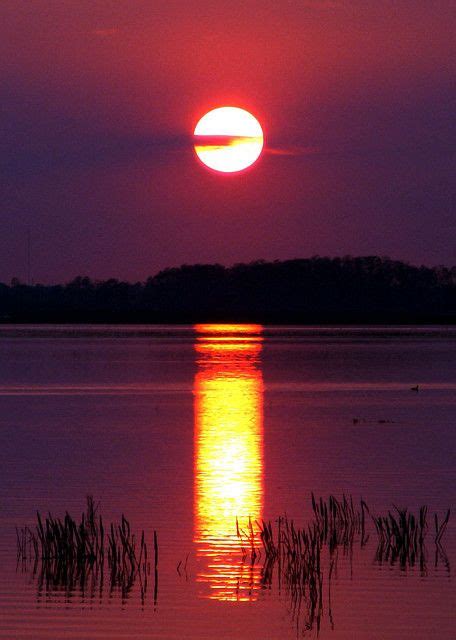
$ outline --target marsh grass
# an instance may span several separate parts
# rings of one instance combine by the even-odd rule
[[[401,568],[414,567],[418,562],[422,572],[426,571],[426,552],[424,542],[427,530],[427,506],[422,506],[417,517],[406,509],[394,507],[394,511],[389,511],[387,516],[378,516],[373,518],[378,537],[378,543],[376,555],[376,561],[381,564],[386,563],[394,564],[398,562]]]
[[[388,563],[392,565],[397,564],[403,569],[419,566],[422,574],[426,574],[428,553],[426,543],[426,537],[428,530],[427,516],[428,512],[427,506],[422,506],[416,515],[407,509],[402,509],[395,506],[393,511],[389,511],[387,515],[373,517],[378,537],[378,543],[375,560],[380,564]],[[435,545],[435,567],[440,559],[448,569],[449,563],[441,543],[444,534],[450,517],[450,510],[448,509],[445,516],[439,524],[438,514],[434,513],[435,533],[434,541]]]
[[[373,515],[364,500],[354,501],[352,496],[321,498],[311,494],[312,518],[302,527],[285,515],[274,521],[253,521],[250,517],[246,526],[241,527],[236,517],[236,531],[242,554],[242,568],[248,562],[253,577],[253,567],[261,562],[260,585],[261,589],[271,589],[275,576],[278,581],[278,588],[288,594],[292,616],[298,627],[319,633],[325,608],[332,627],[331,582],[337,570],[339,553],[349,556],[351,566],[354,545],[365,549],[369,539],[369,523],[373,521],[377,537],[377,546],[374,560],[376,564],[398,565],[403,571],[419,566],[422,575],[426,575],[427,565],[428,507],[422,506],[416,514],[407,509],[395,507],[385,515]],[[92,497],[88,495],[86,510],[78,521],[66,513],[62,520],[49,514],[45,517],[38,512],[35,526],[17,529],[17,560],[23,567],[32,564],[33,574],[37,576],[39,593],[64,589],[69,598],[74,590],[102,595],[106,584],[110,593],[120,592],[124,602],[128,599],[135,584],[139,583],[141,600],[144,605],[151,567],[144,530],[139,537],[132,530],[130,523],[123,514],[119,522],[106,525]],[[441,519],[434,513],[435,566],[442,561],[449,572],[450,564],[441,544],[450,518],[449,509]],[[154,606],[158,599],[158,535],[153,531],[153,542]]]
[[[236,530],[244,557],[249,556],[252,564],[263,558],[261,577],[261,589],[272,589],[273,577],[277,577],[279,590],[284,589],[290,600],[291,613],[299,630],[320,632],[324,607],[324,585],[327,584],[327,611],[331,627],[333,623],[331,600],[331,582],[337,569],[339,552],[349,556],[351,566],[353,549],[356,544],[365,549],[369,539],[369,521],[374,523],[377,535],[377,546],[374,563],[398,565],[402,571],[419,565],[422,575],[426,575],[426,537],[428,530],[427,518],[428,508],[424,505],[416,515],[407,509],[396,508],[385,515],[373,515],[363,498],[356,503],[351,495],[338,498],[332,495],[326,500],[311,493],[311,499],[313,516],[305,526],[299,527],[287,516],[281,516],[273,522],[262,520],[253,524],[250,519],[248,529],[241,529],[236,519]],[[439,523],[438,515],[434,515],[435,529],[434,543],[436,548],[435,565],[441,559],[449,571],[449,563],[441,544],[450,516],[450,510]],[[323,561],[324,550],[327,555],[327,561]],[[259,550],[258,541],[262,544]]]
[[[64,589],[68,595],[77,588],[83,592],[88,588],[92,594],[97,590],[102,594],[107,574],[110,594],[116,590],[120,592],[123,600],[128,598],[136,582],[139,582],[141,601],[145,600],[151,567],[148,557],[148,547],[143,530],[138,538],[133,532],[127,518],[122,514],[120,522],[111,524],[106,527],[92,496],[88,496],[86,510],[77,521],[67,511],[63,519],[53,517],[50,513],[45,517],[37,511],[36,527],[16,528],[17,544],[17,561],[24,566],[32,565],[33,575],[37,575],[39,589],[51,590]],[[158,537],[154,530],[154,571],[155,577],[154,598],[156,601],[158,560]]]

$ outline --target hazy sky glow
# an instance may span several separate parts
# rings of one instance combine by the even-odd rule
[[[397,0],[393,1],[345,0],[262,2],[75,0],[2,0],[0,7],[0,281],[26,277],[27,229],[31,229],[33,278],[41,282],[65,281],[77,275],[142,279],[164,267],[184,263],[304,257],[309,255],[378,254],[429,264],[456,262],[454,246],[456,236],[454,171],[456,87],[453,80],[456,66],[454,5],[451,1]],[[199,118],[210,108],[233,104],[253,112],[265,131],[266,148],[260,160],[247,172],[226,177],[206,170],[195,160],[191,135]]]

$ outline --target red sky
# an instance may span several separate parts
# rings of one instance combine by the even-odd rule
[[[428,264],[456,262],[454,163],[455,135],[455,20],[452,2],[412,0],[381,1],[213,2],[3,0],[0,6],[0,256],[0,281],[26,277],[27,228],[31,233],[33,279],[41,282],[65,281],[79,274],[140,280],[166,266],[211,261],[226,263],[313,255],[378,254]],[[267,152],[251,170],[235,176],[219,176],[203,169],[193,156],[191,135],[194,125],[207,109],[225,104],[248,108],[258,117],[266,134]]]

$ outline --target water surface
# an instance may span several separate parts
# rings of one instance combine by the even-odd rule
[[[455,622],[453,565],[456,560],[456,526],[451,519],[443,544],[448,561],[436,557],[430,521],[424,567],[378,561],[375,529],[370,524],[368,544],[339,549],[329,585],[329,551],[324,549],[323,602],[319,626],[309,613],[305,597],[297,604],[275,566],[271,582],[264,582],[264,557],[251,563],[240,548],[235,526],[248,527],[248,520],[273,519],[285,513],[301,526],[311,519],[310,494],[363,497],[373,512],[384,512],[395,504],[416,509],[423,503],[442,516],[446,508],[455,506],[456,330],[445,327],[312,328],[239,325],[185,327],[0,326],[0,565],[0,638],[216,638],[224,639],[315,637],[341,639],[454,638]],[[136,583],[127,596],[94,580],[72,585],[40,579],[40,571],[16,562],[16,525],[33,524],[37,509],[60,516],[67,510],[77,516],[84,508],[86,494],[93,494],[107,519],[126,514],[135,528],[159,534],[158,585],[152,574],[144,600]]]

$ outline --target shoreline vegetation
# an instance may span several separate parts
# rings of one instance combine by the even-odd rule
[[[126,601],[136,582],[139,583],[141,600],[144,605],[148,584],[148,578],[151,573],[151,563],[148,559],[148,547],[143,529],[139,538],[132,530],[129,522],[122,513],[120,522],[105,523],[92,496],[87,496],[87,508],[79,520],[72,518],[67,511],[64,518],[54,518],[50,513],[46,516],[37,511],[37,521],[34,527],[26,526],[16,530],[17,544],[17,566],[26,571],[31,568],[33,576],[38,576],[39,591],[57,589],[63,589],[67,596],[77,588],[85,590],[90,586],[89,590],[102,592],[104,583],[108,584],[111,595],[116,590],[121,593],[122,601]],[[154,543],[154,602],[157,602],[158,580],[158,542],[157,533],[154,529],[153,535]]]
[[[443,567],[447,575],[451,575],[450,562],[441,543],[450,518],[450,508],[440,517],[436,512],[428,525],[428,507],[423,504],[417,512],[395,506],[385,514],[373,514],[363,498],[356,502],[351,495],[317,497],[311,493],[313,516],[301,527],[285,514],[271,521],[253,521],[244,515],[242,526],[237,518],[231,535],[238,539],[238,547],[231,546],[231,555],[238,558],[237,570],[231,563],[238,589],[247,588],[250,596],[257,590],[270,590],[276,586],[288,596],[291,615],[300,630],[320,630],[323,618],[327,614],[333,629],[334,625],[331,603],[331,581],[338,573],[339,554],[349,559],[352,576],[355,548],[367,550],[371,536],[376,549],[373,561],[375,566],[390,569],[397,566],[403,574],[426,578],[433,565],[436,571]],[[148,549],[144,529],[139,536],[134,534],[127,519],[122,515],[120,522],[105,525],[99,509],[91,496],[87,496],[87,509],[77,521],[66,512],[63,519],[38,513],[35,526],[16,528],[17,544],[17,570],[31,574],[37,580],[38,600],[64,596],[66,603],[74,601],[72,594],[79,590],[93,603],[95,596],[101,601],[106,590],[111,597],[117,592],[124,606],[133,595],[136,582],[142,606],[146,604],[149,577],[153,566],[154,610],[158,603],[158,536],[154,529],[154,557],[148,560]],[[434,554],[428,546],[428,538],[434,541]],[[182,577],[180,560],[176,567],[177,576]],[[187,579],[188,554],[183,568]]]
[[[165,269],[143,282],[132,283],[111,279],[102,281],[80,276],[68,283],[55,285],[25,284],[14,278],[9,285],[0,283],[0,323],[130,323],[159,324],[164,323],[187,324],[206,322],[251,322],[269,324],[456,324],[456,267],[419,267],[403,262],[375,256],[330,258],[317,256],[312,258],[270,262],[260,261],[226,267],[219,264],[197,264]]]

